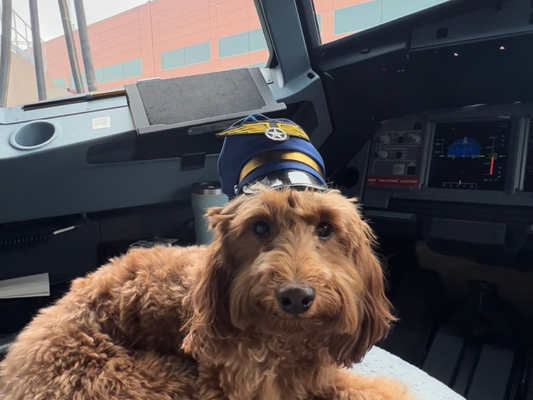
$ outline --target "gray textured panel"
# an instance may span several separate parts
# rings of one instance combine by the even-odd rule
[[[236,113],[246,110],[260,109],[266,105],[263,98],[250,74],[248,69],[240,69],[220,72],[215,74],[206,74],[180,78],[147,82],[139,82],[138,87],[150,125],[169,125],[215,117]]]

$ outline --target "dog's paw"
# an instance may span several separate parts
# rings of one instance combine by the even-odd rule
[[[409,395],[407,391],[403,392],[396,392],[368,391],[348,390],[337,393],[335,400],[416,400],[411,396]]]
[[[411,394],[406,386],[398,380],[385,378],[364,378],[356,381],[352,381],[352,385],[344,388],[336,392],[335,400],[416,400]]]

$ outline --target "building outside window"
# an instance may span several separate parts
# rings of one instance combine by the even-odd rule
[[[88,23],[88,33],[98,90],[116,89],[143,79],[158,77],[163,79],[252,66],[263,67],[269,58],[268,46],[253,2],[249,0],[227,0],[214,3],[209,0],[84,0]],[[323,44],[441,3],[448,0],[314,0],[317,25]],[[40,7],[41,32],[49,98],[75,93],[74,85],[57,2],[47,7]],[[26,34],[29,18],[26,1],[20,0],[14,2],[14,30],[13,49],[20,57],[17,62],[28,63],[28,68],[16,67],[15,71],[32,71],[33,65],[31,42],[31,30]],[[73,27],[84,86],[87,89],[75,23]],[[24,95],[24,101],[36,101]],[[17,79],[29,81],[33,76]],[[71,17],[76,15],[70,10]]]

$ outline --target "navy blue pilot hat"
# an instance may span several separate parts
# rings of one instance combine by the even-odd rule
[[[274,188],[288,187],[301,189],[306,188],[323,191],[328,189],[326,184],[324,163],[322,158],[301,127],[287,119],[271,119],[260,114],[249,116],[239,121],[217,135],[225,139],[218,161],[218,170],[223,192],[230,198],[242,194],[248,194],[252,192],[251,186],[257,182]]]

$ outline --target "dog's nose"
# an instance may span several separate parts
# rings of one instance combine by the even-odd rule
[[[309,310],[315,298],[315,291],[311,287],[305,286],[293,286],[280,289],[276,293],[276,298],[281,309],[286,312],[292,314],[302,314]]]

